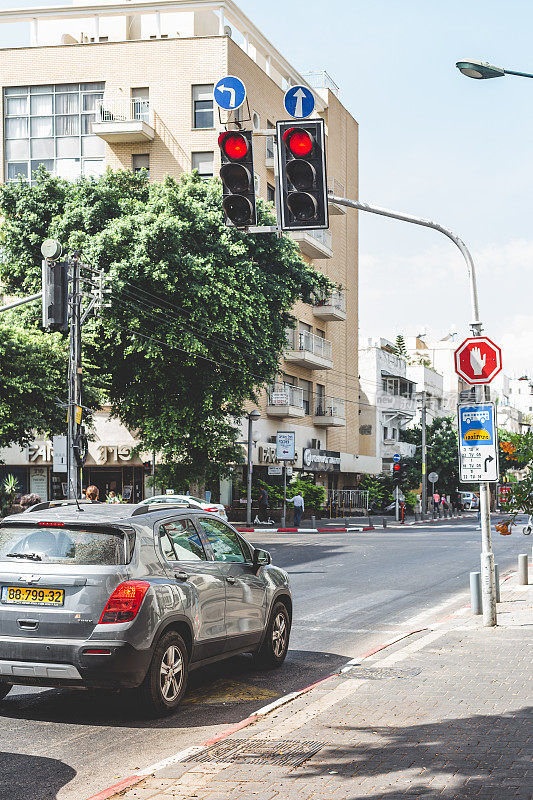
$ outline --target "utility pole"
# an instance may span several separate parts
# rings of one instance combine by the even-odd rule
[[[81,470],[78,462],[79,440],[81,421],[82,364],[81,357],[81,303],[80,280],[80,263],[79,254],[75,253],[69,258],[69,351],[68,374],[68,414],[67,437],[67,498],[81,498]]]
[[[261,414],[258,410],[252,410],[248,415],[248,427],[247,450],[247,517],[246,522],[249,527],[252,523],[251,515],[252,501],[252,474],[253,470],[252,449],[252,434],[253,422],[260,418]]]
[[[427,443],[426,436],[427,432],[426,427],[427,422],[426,418],[427,408],[426,392],[424,390],[421,394],[421,447],[422,451],[421,456],[422,464],[421,468],[422,476],[422,513],[425,517],[427,513]]]
[[[336,204],[364,211],[433,229],[438,231],[450,239],[460,249],[466,264],[468,273],[472,319],[470,326],[475,337],[480,337],[482,333],[482,323],[479,317],[479,311],[476,276],[472,256],[463,241],[449,229],[439,224],[426,219],[337,196],[332,193],[328,195],[329,201]],[[480,484],[481,540],[481,556],[483,621],[485,626],[497,626],[496,601],[496,590],[494,566],[494,558],[491,545],[490,516],[490,508],[489,501],[490,495],[489,484],[485,482]],[[480,391],[481,396],[485,398],[485,386],[481,386]]]

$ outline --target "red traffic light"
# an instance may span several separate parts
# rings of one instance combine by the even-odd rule
[[[248,143],[245,137],[239,133],[233,132],[223,132],[219,137],[218,144],[228,158],[232,160],[242,160],[248,153]]]
[[[300,128],[291,128],[284,132],[283,139],[285,145],[290,151],[293,156],[298,157],[308,156],[312,153],[314,146],[314,142],[313,138],[309,132]]]
[[[398,463],[394,463],[393,466],[393,470],[395,471],[399,471],[400,469],[400,464]]]

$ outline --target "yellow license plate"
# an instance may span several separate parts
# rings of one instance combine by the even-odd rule
[[[54,606],[62,606],[64,603],[64,590],[49,588],[45,589],[29,587],[3,587],[1,596],[2,602],[7,603],[24,604]]]

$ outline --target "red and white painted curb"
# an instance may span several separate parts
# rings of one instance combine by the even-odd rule
[[[290,528],[286,527],[274,528],[236,528],[237,532],[248,533],[297,533],[302,534],[311,533],[321,533],[342,532],[346,533],[355,532],[360,532],[374,530],[375,526],[350,526],[348,527],[337,527],[315,528]]]

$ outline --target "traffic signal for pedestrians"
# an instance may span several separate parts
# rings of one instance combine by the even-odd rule
[[[281,230],[327,229],[329,225],[324,121],[319,119],[311,121],[282,121],[277,123],[278,164],[281,194]]]
[[[42,324],[45,329],[55,331],[67,331],[69,326],[68,311],[68,266],[66,262],[44,259],[42,263]]]
[[[220,134],[218,141],[221,153],[221,161],[220,176],[223,186],[223,208],[226,225],[241,228],[257,225],[252,139],[252,131],[241,131],[226,131]]]

